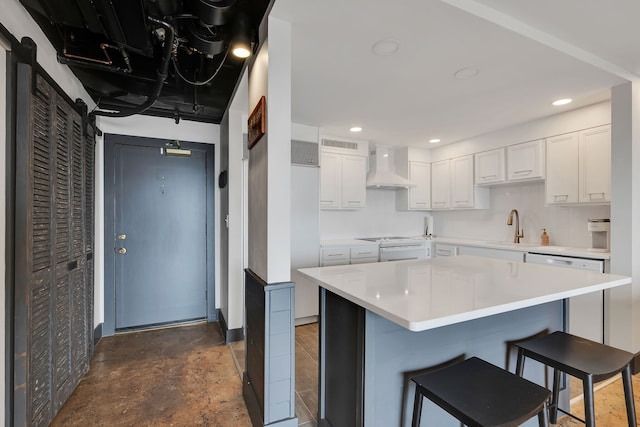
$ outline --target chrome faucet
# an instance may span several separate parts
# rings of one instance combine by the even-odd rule
[[[519,230],[519,215],[517,210],[513,208],[509,214],[507,221],[507,225],[511,226],[513,222],[513,216],[515,212],[516,223],[515,221],[515,226],[514,243],[520,243],[520,239],[524,237],[524,235],[523,230]]]

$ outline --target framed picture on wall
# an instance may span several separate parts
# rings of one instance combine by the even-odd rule
[[[265,133],[265,96],[262,96],[254,109],[249,117],[248,122],[248,148],[251,149],[260,139]]]

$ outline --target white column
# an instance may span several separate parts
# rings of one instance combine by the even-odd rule
[[[608,344],[634,352],[640,351],[640,261],[640,198],[640,134],[640,79],[612,88],[612,146],[611,161],[612,165],[611,190],[611,273],[632,276],[633,282],[630,287],[618,288],[609,292],[609,296],[606,301]]]
[[[268,17],[268,39],[260,48],[250,69],[249,82],[249,114],[263,95],[266,99],[266,133],[251,149],[249,156],[249,268],[269,284],[290,281],[290,162],[291,116],[291,33],[290,24],[273,17]]]

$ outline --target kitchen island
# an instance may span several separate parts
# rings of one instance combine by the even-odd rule
[[[567,330],[566,298],[629,284],[631,278],[584,271],[470,256],[460,256],[419,260],[301,269],[301,273],[321,286],[320,311],[320,374],[318,404],[318,421],[320,426],[381,426],[410,425],[410,412],[413,400],[404,374],[438,364],[463,354],[467,357],[477,356],[504,368],[507,341],[522,338],[544,330]],[[459,426],[457,422],[433,405],[424,404],[424,419],[437,426]],[[544,370],[531,361],[526,365],[525,377],[544,385]],[[563,398],[565,405],[569,399],[565,391]]]

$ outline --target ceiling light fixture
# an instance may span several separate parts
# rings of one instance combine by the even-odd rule
[[[360,132],[362,131],[362,127],[356,126],[349,128],[350,131],[355,133]]]
[[[239,13],[236,19],[231,48],[233,55],[239,58],[248,58],[251,54],[251,31],[248,16],[243,13]]]
[[[399,50],[399,43],[393,40],[382,40],[375,43],[372,48],[373,53],[378,56],[389,56],[395,53]]]
[[[553,102],[552,101],[552,105],[557,106],[565,105],[568,104],[572,102],[572,99],[568,98],[563,98],[565,99],[559,99]]]
[[[430,139],[429,142],[433,144],[435,143],[439,143],[441,140],[437,138],[433,138],[435,139]]]

